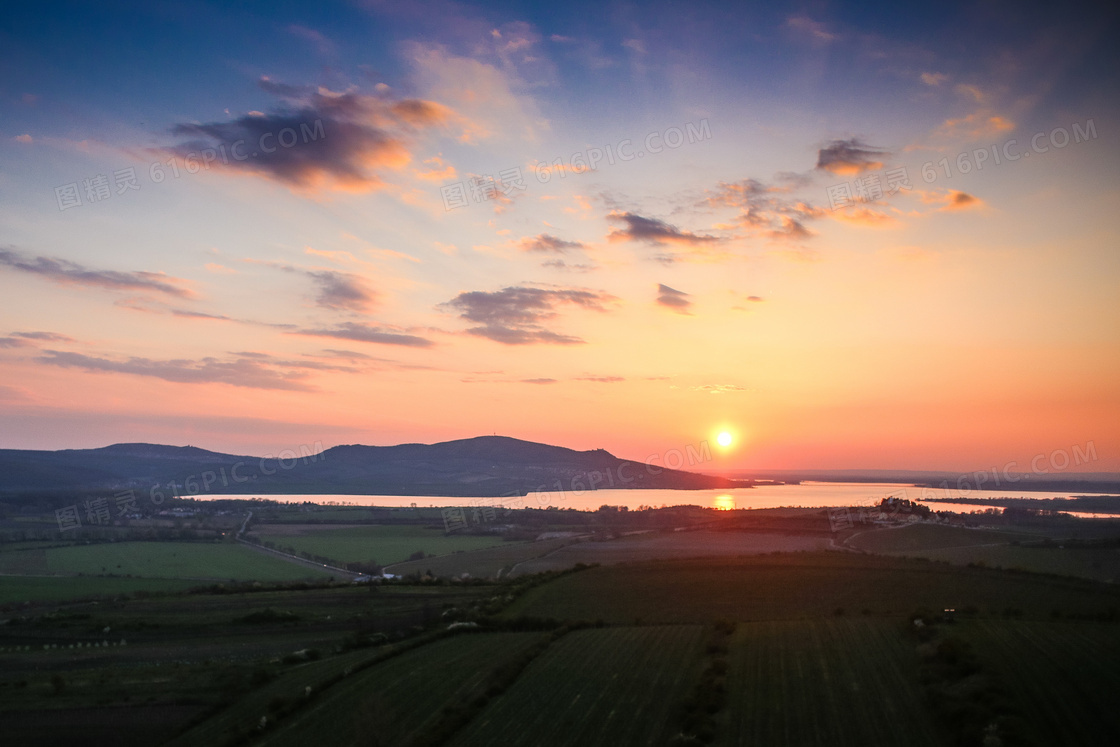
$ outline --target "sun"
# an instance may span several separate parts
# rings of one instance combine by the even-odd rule
[[[718,433],[717,440],[718,444],[723,447],[727,447],[731,445],[733,441],[733,437],[732,434],[726,431]]]

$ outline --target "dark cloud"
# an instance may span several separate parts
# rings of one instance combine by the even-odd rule
[[[33,347],[32,343],[26,340],[13,337],[0,337],[0,348],[11,349],[9,348],[26,347]]]
[[[133,356],[124,361],[60,351],[48,350],[36,360],[45,364],[68,368],[77,368],[89,371],[121,373],[151,377],[178,383],[222,383],[240,387],[273,390],[313,391],[312,387],[302,382],[306,374],[282,370],[278,366],[258,360],[239,358],[224,361],[211,357],[194,360],[185,359],[157,360]]]
[[[566,305],[601,311],[605,311],[605,305],[615,300],[613,296],[602,292],[584,289],[542,288],[522,286],[510,286],[494,292],[475,291],[462,293],[442,306],[459,312],[460,317],[482,325],[466,330],[470,334],[480,336],[508,345],[535,344],[577,344],[585,342],[579,338],[553,332],[542,327],[541,322],[557,316],[556,307]]]
[[[0,266],[40,276],[61,284],[69,284],[125,291],[149,291],[182,298],[193,295],[187,289],[178,285],[184,281],[158,273],[140,271],[126,272],[107,270],[93,270],[67,260],[37,256],[27,256],[9,249],[0,249]]]
[[[567,241],[548,234],[543,233],[533,237],[524,237],[518,243],[519,248],[525,251],[547,252],[558,253],[566,253],[568,249],[576,249],[584,247],[582,243],[575,241]]]
[[[453,112],[438,103],[412,99],[394,101],[352,92],[338,94],[326,90],[283,84],[263,77],[259,87],[287,102],[272,113],[254,112],[226,122],[175,124],[170,133],[185,140],[165,150],[184,159],[192,155],[196,161],[205,161],[207,168],[253,174],[303,189],[324,188],[360,192],[382,187],[382,172],[402,168],[411,160],[410,145],[418,130],[449,125],[456,118]]]
[[[333,271],[308,271],[308,275],[319,285],[319,292],[316,301],[318,305],[326,308],[356,311],[364,311],[375,301],[376,295],[366,285],[362,278],[352,274]]]
[[[74,338],[61,334],[43,331],[34,331],[32,332],[16,332],[11,334],[12,337],[16,337],[33,340],[52,342],[74,342]]]
[[[678,228],[658,219],[645,217],[631,212],[621,213],[609,214],[608,219],[614,221],[620,221],[626,224],[624,228],[613,229],[607,237],[612,241],[620,241],[624,240],[641,241],[655,245],[672,244],[691,246],[710,244],[720,241],[719,237],[695,234]]]
[[[403,334],[380,327],[372,326],[366,324],[349,322],[337,325],[333,328],[327,329],[305,329],[290,333],[308,336],[327,337],[362,342],[413,347],[431,347],[435,343],[425,338],[407,334]]]
[[[832,140],[828,145],[819,150],[817,168],[839,175],[846,176],[858,174],[864,171],[882,168],[883,158],[890,155],[888,151],[867,145],[857,138]]]
[[[219,315],[180,309],[171,309],[170,313],[174,316],[186,318],[202,319],[224,321],[237,321],[232,318],[224,315]]]
[[[658,289],[657,303],[669,308],[678,313],[687,315],[692,304],[688,294],[670,287],[663,284],[659,284]]]

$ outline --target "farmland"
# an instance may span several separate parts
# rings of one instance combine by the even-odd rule
[[[295,564],[257,552],[238,544],[206,542],[112,542],[14,551],[0,553],[0,572],[49,575],[128,576],[168,579],[196,579],[278,581],[302,578],[324,578],[327,574],[320,570]]]
[[[904,734],[907,746],[943,745],[942,732],[926,706],[917,673],[918,658],[913,647],[901,633],[898,621],[827,619],[810,621],[745,623],[738,625],[730,647],[728,679],[729,701],[722,745],[787,744],[828,746],[839,743],[855,745],[885,745],[897,743],[898,735]]]
[[[0,636],[0,723],[9,737],[29,746],[85,739],[91,743],[207,745],[385,744],[415,747],[490,745],[666,745],[683,744],[927,745],[978,744],[988,722],[1009,745],[1024,734],[1038,734],[1038,744],[1107,744],[1120,732],[1108,699],[1120,689],[1120,589],[1095,581],[928,561],[901,555],[1003,549],[1042,554],[1067,551],[987,543],[1007,539],[1003,532],[922,525],[857,534],[882,554],[828,551],[774,552],[775,547],[817,546],[834,538],[809,526],[799,535],[784,529],[657,531],[618,537],[598,526],[593,537],[505,543],[394,565],[401,578],[375,584],[293,580],[310,569],[238,544],[213,542],[22,543],[0,554],[9,571],[93,572],[118,575],[0,577],[7,601]],[[353,525],[259,524],[262,536],[364,543],[372,537],[395,538],[409,548],[433,530],[415,524]],[[490,536],[444,537],[440,540],[495,543]],[[126,569],[142,569],[149,578],[125,578]],[[957,618],[942,620],[940,610],[958,609]]]
[[[998,532],[931,525],[915,525],[896,529],[879,529],[858,533],[847,540],[848,545],[866,551],[900,556],[919,557],[961,565],[974,564],[1114,582],[1120,576],[1120,548],[1114,543],[1094,545],[1092,540],[1081,544],[1074,540],[1042,542],[1037,534]]]
[[[387,565],[407,560],[415,553],[438,556],[453,553],[494,547],[505,544],[499,537],[454,534],[448,535],[443,530],[419,526],[397,526],[375,525],[363,526],[341,525],[269,525],[254,526],[254,532],[262,541],[298,555],[304,553],[330,559],[340,564],[357,562]]]
[[[576,631],[563,638],[531,664],[510,690],[488,705],[450,744],[454,747],[483,747],[487,745],[538,745],[542,747],[573,745],[612,747],[616,745],[667,745],[678,727],[675,721],[676,709],[666,705],[681,702],[697,675],[703,639],[701,626],[660,626],[656,627]]]

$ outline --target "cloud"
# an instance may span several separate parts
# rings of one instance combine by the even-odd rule
[[[210,357],[194,360],[183,359],[157,360],[141,357],[131,357],[125,360],[116,360],[63,351],[47,350],[44,355],[36,359],[40,363],[66,368],[78,368],[86,371],[120,373],[156,378],[175,383],[222,383],[240,387],[272,390],[315,391],[302,380],[307,374],[281,370],[266,362],[243,357],[225,361]]]
[[[0,337],[0,348],[7,349],[22,347],[31,347],[34,345],[27,340],[8,336],[10,337]]]
[[[591,376],[589,377],[576,377],[575,380],[592,382],[597,383],[618,383],[626,381],[625,377],[615,376]]]
[[[529,379],[524,379],[520,380],[520,383],[537,384],[551,384],[558,383],[558,380],[551,378],[531,378]]]
[[[645,217],[631,212],[621,213],[616,211],[608,214],[608,220],[626,223],[624,228],[612,229],[608,236],[609,241],[640,241],[655,245],[674,244],[688,246],[697,246],[719,242],[719,237],[695,234],[678,228],[658,219]]]
[[[590,272],[597,269],[595,265],[587,264],[569,264],[561,259],[553,259],[541,263],[542,267],[564,271],[577,272],[581,273]]]
[[[31,332],[16,332],[11,334],[11,337],[50,342],[75,342],[74,338],[69,336],[57,333],[42,331],[35,331]]]
[[[347,322],[325,329],[304,329],[289,333],[307,336],[325,337],[380,344],[394,345],[410,347],[430,347],[434,345],[431,340],[413,335],[400,333],[383,327],[373,326],[361,323]]]
[[[862,226],[877,228],[891,227],[898,225],[898,221],[893,217],[883,212],[866,207],[850,206],[843,210],[834,211],[832,217],[840,221]]]
[[[1015,123],[1004,117],[984,112],[975,112],[964,117],[946,120],[940,127],[935,134],[941,138],[971,142],[987,137],[991,137],[1012,131],[1016,127]]]
[[[324,35],[319,31],[296,24],[291,24],[287,27],[287,31],[295,36],[304,40],[316,47],[321,54],[327,55],[333,53],[334,49],[333,43]]]
[[[748,391],[748,389],[739,385],[725,384],[708,384],[691,387],[691,391],[701,391],[716,395]]]
[[[617,299],[603,292],[576,288],[543,288],[524,286],[510,286],[494,292],[475,291],[462,293],[441,306],[458,311],[461,318],[482,325],[468,329],[466,333],[487,338],[505,345],[544,344],[579,344],[585,342],[580,338],[557,333],[544,328],[541,323],[558,315],[556,308],[565,305],[600,311],[606,311],[606,305]]]
[[[689,294],[683,292],[672,288],[663,284],[658,284],[658,290],[657,303],[670,309],[680,314],[689,315],[692,302],[689,298]]]
[[[30,144],[34,143],[33,138],[30,134],[22,134],[14,137],[13,140],[20,143],[25,144]]]
[[[793,241],[805,240],[815,235],[803,224],[828,215],[824,209],[788,195],[792,187],[768,185],[754,179],[748,179],[734,183],[721,183],[717,191],[709,195],[702,203],[710,207],[736,207],[740,212],[737,221],[738,226],[753,234],[776,240]],[[787,182],[795,181],[786,177]]]
[[[941,210],[958,210],[982,207],[984,203],[978,198],[966,192],[955,190],[949,190],[949,194],[946,197],[946,203]]]
[[[836,38],[836,34],[829,32],[824,24],[802,15],[803,16],[792,16],[786,20],[786,27],[798,33],[806,36],[816,42],[830,42]]]
[[[9,249],[0,249],[0,266],[40,276],[61,284],[78,285],[122,291],[148,291],[183,298],[192,297],[192,293],[180,285],[186,281],[159,273],[139,271],[127,272],[108,270],[93,270],[67,260],[37,256],[28,257]]]
[[[187,140],[164,150],[183,158],[205,159],[210,152],[209,168],[253,175],[280,182],[297,190],[329,190],[364,193],[385,186],[384,173],[403,169],[411,160],[410,145],[423,130],[450,127],[461,121],[453,111],[438,103],[416,99],[395,100],[348,91],[340,93],[279,83],[264,77],[258,85],[284,102],[268,113],[254,112],[226,122],[175,124],[170,133]]]
[[[890,156],[889,152],[866,144],[857,138],[832,140],[827,146],[819,150],[817,168],[842,176],[852,176],[868,170],[882,169],[883,165],[881,157]]]
[[[352,274],[334,271],[306,271],[319,287],[316,303],[323,308],[356,311],[364,311],[374,303],[377,295],[367,287],[363,278]]]
[[[525,251],[564,253],[569,249],[575,249],[582,248],[583,244],[577,241],[567,241],[545,233],[542,233],[534,237],[524,237],[517,244],[519,248]]]
[[[920,79],[924,84],[935,87],[940,85],[948,80],[948,76],[941,73],[932,73],[926,72],[921,74]]]

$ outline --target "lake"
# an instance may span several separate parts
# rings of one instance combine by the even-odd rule
[[[804,482],[797,485],[762,485],[748,489],[716,490],[670,490],[666,489],[634,490],[617,489],[531,493],[520,498],[474,498],[430,496],[338,495],[200,495],[192,497],[200,500],[256,497],[288,503],[310,502],[322,504],[393,507],[433,507],[487,505],[502,505],[510,507],[540,508],[549,507],[594,510],[605,504],[627,507],[632,510],[644,505],[656,507],[680,505],[695,505],[728,510],[737,509],[792,507],[871,506],[890,496],[917,501],[929,498],[1018,498],[1041,499],[1070,497],[1070,493],[997,490],[973,490],[965,494],[960,491],[937,488],[920,488],[905,484]],[[984,510],[984,506],[959,503],[944,504],[930,503],[931,509],[964,512]],[[1084,517],[1108,517],[1117,515],[1075,513]]]

